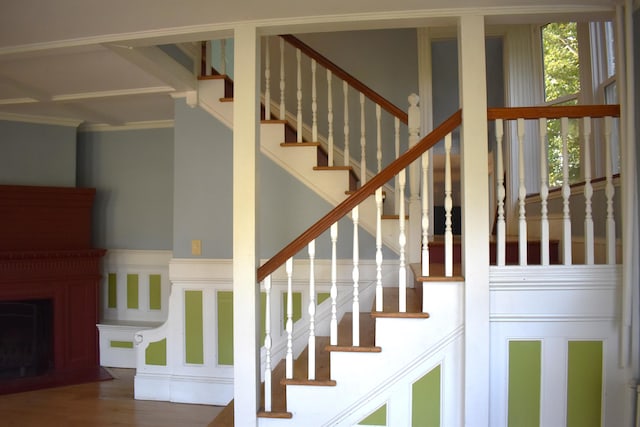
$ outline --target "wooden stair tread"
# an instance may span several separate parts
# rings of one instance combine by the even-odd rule
[[[282,147],[319,147],[321,143],[316,142],[284,142],[279,145]]]
[[[207,427],[234,427],[234,401],[232,400],[214,419],[211,423],[209,423]]]
[[[421,308],[422,302],[419,294],[417,293],[415,288],[406,288],[406,312],[399,312],[399,290],[396,286],[392,288],[383,288],[383,311],[381,312],[372,311],[371,316],[374,318],[421,318],[425,319],[429,317],[429,314],[422,312]]]
[[[315,380],[308,380],[308,345],[294,362],[292,379],[282,379],[281,384],[298,385],[334,386],[336,382],[330,379],[330,354],[324,348],[331,342],[329,337],[318,336],[315,343],[316,349],[316,358],[315,363],[316,365]]]
[[[320,171],[325,170],[342,170],[351,171],[353,170],[351,166],[316,166],[312,169]]]
[[[221,80],[221,79],[225,80],[230,79],[228,75],[222,74],[215,74],[211,75],[200,75],[196,78],[199,80]]]
[[[355,352],[380,352],[382,348],[375,346],[375,319],[371,318],[371,313],[359,313],[360,329],[360,346],[353,346],[353,313],[346,312],[338,325],[338,342],[336,346],[328,345],[324,348],[328,351]]]
[[[409,264],[412,270],[416,281],[421,282],[457,282],[464,281],[461,271],[461,266],[458,262],[453,264],[453,276],[449,277],[445,276],[445,266],[441,263],[433,263],[429,265],[429,276],[422,276],[421,265],[420,263]]]

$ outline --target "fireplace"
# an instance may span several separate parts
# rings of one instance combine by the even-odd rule
[[[97,332],[96,325],[98,318],[98,289],[100,277],[100,261],[105,251],[91,247],[91,212],[95,189],[16,186],[0,186],[0,394],[108,378],[108,374],[99,367]]]
[[[12,379],[43,375],[53,368],[54,364],[53,355],[53,333],[52,322],[53,318],[52,303],[51,299],[37,299],[11,302],[0,301],[0,379]]]

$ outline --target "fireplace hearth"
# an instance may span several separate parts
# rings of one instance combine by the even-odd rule
[[[106,251],[91,247],[91,212],[95,189],[15,186],[0,186],[0,394],[108,378],[108,374],[99,365],[97,333],[98,307],[98,289],[100,277],[100,260]]]

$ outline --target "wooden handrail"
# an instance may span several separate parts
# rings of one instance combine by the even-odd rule
[[[313,59],[319,64],[328,69],[336,76],[347,82],[351,86],[358,91],[362,93],[368,98],[395,117],[397,117],[403,124],[408,124],[408,114],[388,100],[370,88],[343,69],[338,66],[318,52],[294,36],[287,33],[287,35],[280,35],[283,39]]]
[[[458,110],[419,142],[391,163],[379,173],[368,181],[363,186],[333,209],[261,266],[257,269],[257,281],[261,282],[289,259],[328,229],[332,225],[350,212],[370,195],[417,159],[425,152],[432,147],[462,123],[462,111]]]
[[[572,106],[551,106],[529,107],[488,108],[487,113],[488,120],[494,120],[498,119],[513,120],[521,118],[526,119],[536,119],[540,118],[555,119],[566,117],[571,118],[594,117],[592,118],[609,116],[616,117],[620,116],[620,105],[576,105]]]

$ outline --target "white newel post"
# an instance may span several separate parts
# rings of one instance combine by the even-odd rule
[[[421,259],[422,219],[422,205],[420,201],[420,170],[421,162],[418,159],[409,166],[409,183],[410,187],[409,210],[409,225],[407,245],[408,245],[407,257],[409,263],[419,263]],[[411,148],[419,141],[421,112],[418,106],[419,98],[416,94],[411,94],[408,98],[409,103],[408,114],[408,128],[409,136],[408,147]]]
[[[236,85],[233,104],[234,122],[243,125],[234,127],[233,138],[233,311],[234,330],[243,332],[233,334],[234,352],[234,417],[236,425],[249,426],[257,426],[257,412],[259,404],[260,377],[259,328],[259,287],[256,281],[256,271],[259,265],[257,216],[258,196],[257,189],[259,141],[260,52],[257,28],[253,25],[247,24],[235,28],[234,35],[235,81]]]
[[[464,407],[465,425],[489,426],[489,385],[490,325],[489,321],[490,307],[489,284],[489,215],[487,119],[484,16],[465,15],[460,18],[458,39],[459,47],[459,59],[460,103],[462,110],[461,150],[462,236],[463,240],[462,273],[465,278],[464,294],[465,302],[464,311],[465,325],[464,344],[465,348],[464,365]]]

